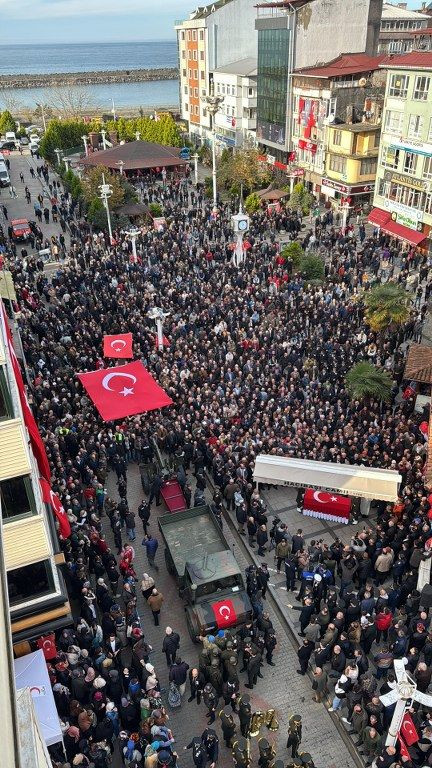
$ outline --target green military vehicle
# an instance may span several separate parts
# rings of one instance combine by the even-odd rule
[[[218,523],[208,506],[202,506],[159,517],[158,522],[165,546],[165,559],[168,572],[174,576],[179,587],[179,593],[184,601],[189,633],[194,642],[199,635],[213,634],[219,630],[240,625],[252,616],[252,609],[245,587],[242,573]]]

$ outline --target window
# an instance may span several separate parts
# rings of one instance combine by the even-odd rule
[[[198,88],[196,88],[198,87],[194,88],[194,97],[197,98],[198,98]]]
[[[330,155],[330,160],[329,169],[338,173],[342,174],[346,172],[347,159],[345,157],[334,155]]]
[[[402,75],[398,73],[391,74],[388,95],[391,96],[401,98],[406,98],[408,89],[409,77],[408,75]]]
[[[378,194],[379,196],[388,197],[390,189],[390,182],[383,179],[379,179],[378,184]]]
[[[184,41],[185,39],[185,32],[183,31],[181,31],[181,40]]]
[[[197,50],[193,50],[193,60],[196,61],[197,61]]]
[[[205,75],[204,71],[201,71],[200,74],[200,79],[203,80],[205,79]]]
[[[207,109],[205,108],[203,108],[202,113],[203,118],[207,117]]]
[[[184,106],[185,111],[189,111],[189,107],[188,103],[185,103]]]
[[[192,71],[190,68],[188,71],[188,75],[189,79],[192,79]]]
[[[195,106],[195,115],[199,115],[199,106],[197,106],[199,105]]]
[[[383,146],[382,150],[381,163],[384,167],[392,169],[396,169],[398,167],[400,154],[400,150],[393,148],[389,146]]]
[[[428,156],[430,157],[425,157],[423,168],[423,178],[430,179],[432,179],[432,156]]]
[[[340,146],[341,145],[342,133],[340,130],[335,130],[333,133],[333,145],[338,146]]]
[[[15,519],[18,517],[27,516],[36,513],[36,506],[29,477],[17,477],[0,482],[0,495],[2,506],[2,514],[4,519]]]
[[[250,87],[248,89],[248,95],[249,97],[253,97],[254,95],[254,88]]]
[[[197,41],[197,30],[193,30],[192,33],[192,39],[193,41]]]
[[[375,173],[377,168],[377,158],[366,158],[361,160],[360,167],[360,176],[369,175]]]
[[[410,138],[421,138],[422,131],[423,125],[423,117],[419,115],[409,115],[408,136]]]
[[[187,33],[187,40],[190,41],[191,39],[191,30],[188,30]]]
[[[188,86],[184,86],[184,94],[187,95],[188,95]]]
[[[191,60],[192,56],[192,51],[190,50],[188,50],[188,60]]]
[[[204,61],[204,51],[200,51],[200,60],[203,61]]]
[[[50,562],[48,560],[12,570],[7,572],[7,576],[9,600],[11,606],[47,595],[53,590],[52,572]]]
[[[413,99],[418,100],[426,101],[428,97],[428,94],[430,82],[430,78],[425,76],[417,76],[415,82],[414,90],[413,95]]]
[[[404,173],[411,174],[415,174],[417,165],[418,155],[413,152],[405,152],[405,156],[403,165],[403,169]]]
[[[198,71],[196,68],[194,71],[194,79],[197,80],[198,78]]]
[[[395,182],[391,182],[388,197],[391,200],[409,207],[420,208],[422,207],[423,195],[422,191],[403,185],[399,184]]]
[[[204,30],[200,30],[199,35],[200,42],[201,41],[205,40],[204,39]]]
[[[390,110],[386,110],[385,115],[384,126],[384,130],[391,133],[400,134],[402,130],[404,115],[404,113],[402,112]]]
[[[432,213],[432,192],[426,193],[424,207],[424,212],[430,214]]]
[[[182,71],[182,75],[185,79],[187,75],[187,70],[185,69],[183,69]]]
[[[182,50],[182,59],[185,59],[186,57],[186,51],[184,50]]]
[[[432,141],[432,118],[430,119],[428,135],[428,140],[429,142]]]
[[[14,415],[12,402],[4,373],[0,368],[0,421],[10,418],[13,418]]]

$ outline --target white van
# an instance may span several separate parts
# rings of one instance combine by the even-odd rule
[[[10,179],[8,170],[4,162],[5,161],[0,161],[0,186],[2,187],[6,187],[10,185]]]

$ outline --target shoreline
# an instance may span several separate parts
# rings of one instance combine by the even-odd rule
[[[81,85],[146,82],[166,80],[177,80],[179,73],[177,68],[171,67],[168,68],[125,70],[110,70],[62,73],[32,74],[13,74],[0,76],[0,90],[24,89],[42,87],[65,87]]]

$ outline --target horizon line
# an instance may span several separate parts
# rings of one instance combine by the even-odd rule
[[[11,47],[27,47],[30,45],[36,47],[45,47],[48,45],[64,45],[73,46],[97,44],[125,44],[138,43],[161,42],[175,42],[175,37],[170,38],[157,38],[137,40],[91,40],[79,42],[65,42],[59,41],[55,43],[46,41],[38,43],[17,43],[5,43],[0,46],[0,54],[2,48]]]

